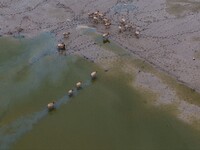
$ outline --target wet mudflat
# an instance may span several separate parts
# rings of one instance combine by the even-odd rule
[[[148,103],[148,99],[153,98],[140,91],[129,86],[129,82],[131,82],[132,78],[121,73],[117,73],[117,70],[112,70],[105,72],[94,64],[75,56],[66,56],[60,55],[55,51],[56,44],[52,35],[44,34],[40,36],[29,40],[21,39],[0,38],[1,45],[0,80],[1,105],[0,120],[0,149],[70,149],[74,150],[81,149],[109,149],[118,150],[125,149],[154,149],[199,149],[200,134],[189,126],[175,118],[170,112],[166,112],[160,109],[156,109]],[[86,85],[82,90],[78,91],[74,97],[70,98],[67,95],[67,91],[74,87],[75,83],[80,80]],[[58,110],[49,113],[46,109],[46,103],[56,99]],[[92,70],[98,70],[98,78],[95,82],[91,82],[89,75]]]

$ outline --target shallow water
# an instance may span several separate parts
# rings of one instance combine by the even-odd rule
[[[147,98],[145,94],[129,87],[130,77],[119,73],[113,76],[111,72],[104,72],[98,66],[74,56],[64,56],[57,54],[55,48],[56,44],[52,35],[44,34],[39,37],[27,40],[23,39],[14,39],[0,38],[0,51],[1,55],[0,64],[0,99],[1,103],[0,108],[0,149],[44,149],[99,150],[115,150],[130,149],[151,150],[163,149],[167,150],[188,149],[200,149],[200,134],[190,127],[174,118],[170,112],[166,112],[160,109],[156,109],[147,103]],[[73,88],[75,83],[80,80],[84,82],[84,88],[77,92],[74,97],[70,98],[67,95],[67,90]],[[54,100],[58,101],[56,104],[57,110],[49,113],[46,109],[46,104]],[[98,79],[94,82],[90,82],[89,73],[94,70],[98,70]]]
[[[118,13],[125,12],[129,11],[130,12],[134,11],[136,8],[136,6],[132,4],[131,0],[128,4],[126,3],[119,3],[115,5],[115,6],[111,8],[111,11],[114,11],[116,13],[117,12]]]

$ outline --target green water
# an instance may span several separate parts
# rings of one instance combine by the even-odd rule
[[[178,120],[170,113],[154,107],[148,104],[146,95],[128,86],[131,78],[120,73],[113,76],[112,71],[106,72],[102,71],[99,67],[94,64],[81,59],[75,56],[63,56],[56,53],[55,46],[54,37],[48,34],[44,34],[40,36],[30,40],[0,38],[0,43],[0,103],[0,149],[33,150],[39,149],[44,150],[56,149],[85,150],[175,150],[200,150],[200,133],[189,126]],[[75,83],[80,80],[83,81],[84,86],[74,97],[70,98],[66,95],[68,90],[74,87]],[[46,110],[46,104],[52,100],[56,100],[58,105],[57,110],[49,113]],[[89,73],[94,70],[98,70],[98,79],[94,82],[90,82]]]

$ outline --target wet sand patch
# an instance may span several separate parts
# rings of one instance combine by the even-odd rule
[[[191,13],[196,13],[200,11],[200,2],[193,0],[166,0],[167,8],[166,7],[167,12],[174,15],[178,17],[182,17],[188,13],[193,12]]]

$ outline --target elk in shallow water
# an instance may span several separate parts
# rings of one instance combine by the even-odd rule
[[[92,79],[92,80],[96,79],[97,75],[97,71],[95,71],[90,74],[90,75]]]
[[[77,89],[81,89],[82,84],[83,83],[79,81],[79,82],[76,83],[76,87]]]
[[[68,96],[71,97],[73,94],[73,90],[69,90],[68,92]]]
[[[50,103],[48,103],[47,107],[49,111],[53,111],[51,110],[55,109],[55,101],[54,101]]]

